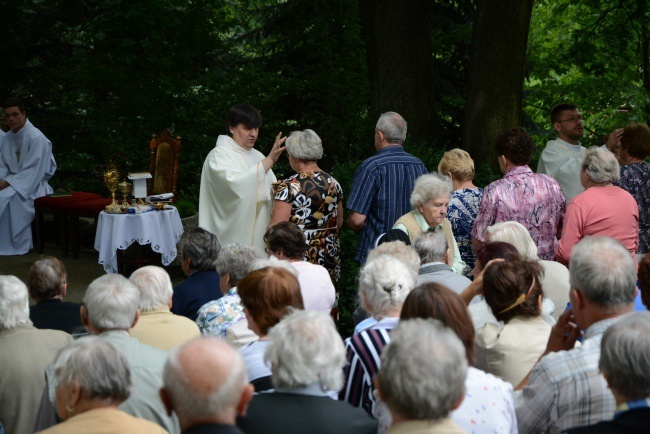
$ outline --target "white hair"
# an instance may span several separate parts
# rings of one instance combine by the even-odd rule
[[[273,382],[276,387],[295,389],[318,383],[323,390],[339,391],[343,385],[343,368],[346,363],[345,348],[342,340],[330,315],[317,311],[295,310],[283,319],[269,331],[271,342],[265,351],[265,362],[271,366]]]
[[[395,112],[385,112],[380,117],[376,125],[376,131],[381,131],[385,136],[388,143],[401,144],[405,141],[407,133],[407,123],[402,116]]]
[[[437,320],[418,318],[400,321],[399,325],[391,332],[391,341],[383,350],[381,356],[381,365],[378,377],[378,386],[387,405],[401,416],[409,420],[426,420],[435,421],[446,418],[465,391],[464,387],[468,366],[465,347],[455,333]]]
[[[599,363],[600,370],[607,375],[610,387],[629,401],[645,398],[650,395],[650,344],[650,312],[639,312],[626,314],[617,322],[606,330],[601,341],[601,355]]]
[[[383,243],[370,251],[367,257],[366,264],[383,255],[388,255],[400,261],[407,266],[409,270],[413,273],[415,279],[417,280],[418,272],[419,274],[420,260],[418,254],[412,246],[408,246],[403,242],[398,240]]]
[[[74,382],[84,391],[84,398],[91,400],[95,399],[106,400],[117,405],[129,398],[131,390],[131,372],[128,360],[122,351],[109,341],[98,336],[87,336],[74,341],[60,351],[54,362],[53,367],[60,385],[69,385]]]
[[[31,325],[32,323],[29,317],[29,298],[27,286],[19,279],[16,276],[10,275],[0,276],[0,329],[5,330],[14,328],[21,324]]]
[[[231,348],[225,348],[231,351],[233,359],[233,363],[228,374],[220,387],[207,395],[198,391],[191,385],[179,360],[179,352],[183,347],[172,352],[164,367],[163,376],[164,387],[173,403],[174,411],[182,418],[195,421],[227,416],[232,409],[236,407],[241,398],[241,392],[247,383],[245,362],[239,352]],[[202,337],[196,339],[211,339],[217,341],[211,337]]]
[[[419,256],[420,258],[421,264],[425,264],[435,262],[444,262],[446,254],[449,249],[445,234],[440,229],[432,227],[427,231],[416,237],[413,243],[413,247]]]
[[[450,196],[453,190],[453,184],[451,180],[448,176],[437,173],[430,173],[418,177],[415,182],[413,191],[410,198],[410,203],[414,210],[420,205],[424,205],[431,201],[446,195]]]
[[[390,310],[401,306],[413,287],[416,285],[417,279],[402,262],[388,255],[382,255],[368,263],[361,269],[360,273],[358,294],[360,298],[365,301],[368,312],[377,320],[384,318]]]
[[[286,270],[290,272],[294,277],[298,278],[298,273],[296,269],[289,261],[285,260],[281,260],[273,256],[272,256],[267,259],[257,259],[251,263],[249,268],[248,273],[261,269],[269,267],[281,268]]]
[[[138,269],[132,273],[129,279],[140,291],[140,299],[139,306],[142,312],[147,312],[168,307],[171,298],[173,294],[173,287],[168,273],[163,268],[156,266],[146,266]]]
[[[538,248],[527,229],[521,223],[514,221],[497,222],[486,229],[486,236],[490,242],[505,242],[514,246],[524,260],[539,260],[538,253]]]
[[[580,290],[587,299],[601,307],[608,308],[615,308],[633,304],[637,278],[636,271],[636,263],[626,248],[618,241],[612,238],[601,236],[587,236],[574,246],[569,262],[570,282],[572,288]]]
[[[223,276],[227,272],[230,276],[230,284],[233,286],[248,273],[252,262],[257,259],[261,259],[266,256],[255,247],[241,243],[231,243],[224,247],[220,252],[216,262],[216,270],[218,274]]]
[[[594,146],[587,150],[582,162],[581,170],[584,171],[590,181],[597,184],[610,184],[620,180],[620,166],[616,157],[612,152]]]
[[[89,322],[96,328],[100,330],[121,329],[129,329],[135,320],[135,316],[139,306],[139,291],[137,287],[122,275],[116,274],[107,274],[94,280],[88,287],[83,300],[88,317]]]
[[[319,136],[311,129],[304,129],[306,130],[292,132],[285,141],[286,150],[289,156],[295,159],[299,159],[305,161],[316,161],[321,159],[323,155],[323,151],[322,142]]]

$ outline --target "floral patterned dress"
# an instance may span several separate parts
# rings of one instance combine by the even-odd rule
[[[451,224],[453,233],[456,239],[461,257],[466,265],[463,275],[469,277],[475,265],[476,256],[472,249],[472,230],[478,211],[483,191],[483,188],[478,188],[464,189],[457,190],[452,193],[450,202],[448,206],[447,217]]]
[[[289,220],[299,226],[305,234],[308,247],[308,251],[304,260],[323,266],[328,270],[333,283],[336,287],[340,273],[340,245],[337,226],[338,204],[343,202],[343,194],[340,184],[330,175],[325,172],[304,172],[298,173],[283,181],[278,187],[275,199],[291,204],[291,215]]]
[[[638,253],[646,253],[650,252],[650,211],[650,172],[650,163],[645,162],[631,163],[627,164],[621,167],[620,180],[613,184],[622,188],[631,194],[636,201],[639,209],[639,236]]]

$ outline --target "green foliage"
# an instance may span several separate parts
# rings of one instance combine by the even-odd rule
[[[174,205],[177,209],[181,218],[184,218],[194,216],[197,212],[197,208],[193,202],[185,200],[178,200]]]

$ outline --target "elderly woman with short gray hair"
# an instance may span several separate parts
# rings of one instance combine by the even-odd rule
[[[128,360],[121,350],[107,340],[94,336],[88,336],[75,341],[60,351],[53,365],[58,381],[56,388],[56,412],[63,422],[41,432],[42,434],[86,433],[90,434],[99,432],[111,434],[168,433],[165,429],[150,421],[132,416],[119,410],[118,406],[130,397],[132,384],[130,366]]]
[[[639,210],[636,202],[632,195],[619,187],[612,185],[620,178],[620,167],[615,155],[609,151],[599,148],[593,147],[588,149],[582,162],[580,178],[585,191],[574,198],[567,206],[565,220],[563,225],[562,234],[556,254],[557,261],[567,265],[573,248],[585,236],[595,235],[611,237],[621,242],[629,251],[635,260],[638,243],[639,219]]]
[[[340,273],[340,246],[338,232],[343,222],[343,211],[342,207],[343,193],[340,185],[336,179],[319,168],[317,162],[324,155],[321,139],[313,130],[293,131],[285,143],[290,166],[297,173],[279,184],[276,192],[273,213],[269,227],[281,221],[289,221],[298,225],[305,235],[308,248],[306,256],[309,262],[326,267],[332,281],[336,288]]]
[[[463,261],[449,221],[446,217],[453,187],[452,181],[449,177],[436,173],[421,175],[416,181],[410,200],[413,210],[399,218],[392,229],[399,229],[407,234],[411,243],[422,233],[427,231],[431,227],[439,227],[444,233],[450,248],[450,266],[455,273],[462,274],[466,265]]]

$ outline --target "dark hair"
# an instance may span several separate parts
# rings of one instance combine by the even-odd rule
[[[231,109],[230,109],[226,117],[226,125],[229,134],[229,127],[236,127],[237,125],[242,124],[247,128],[258,128],[262,123],[262,118],[260,112],[254,107],[245,103],[234,105]]]
[[[280,222],[268,228],[264,236],[264,240],[268,245],[269,251],[273,252],[282,253],[288,258],[297,260],[303,258],[307,250],[306,238],[302,230],[294,223],[286,221],[287,222]]]
[[[645,255],[639,264],[638,269],[638,282],[642,300],[646,308],[650,308],[650,255]]]
[[[543,267],[536,262],[515,259],[513,260],[494,263],[483,272],[483,294],[488,305],[497,319],[506,323],[515,316],[519,315],[531,317],[541,315],[538,299],[543,292],[540,280],[543,275]],[[516,306],[508,309],[522,294],[526,296],[525,300]]]
[[[646,123],[631,123],[624,128],[623,133],[620,140],[622,149],[626,150],[631,156],[643,160],[650,154],[650,129]]]
[[[520,259],[520,255],[516,247],[509,243],[498,241],[493,242],[489,242],[482,245],[476,252],[477,263],[480,263],[482,269],[491,259],[500,259],[509,260]]]
[[[289,312],[288,307],[304,309],[304,305],[299,283],[295,276],[285,269],[277,267],[266,267],[250,273],[238,282],[237,289],[242,305],[244,305],[263,336]]]
[[[17,107],[21,113],[26,112],[25,105],[20,99],[14,98],[9,98],[5,100],[4,101],[2,106],[3,110],[12,107]]]
[[[35,262],[30,268],[28,276],[28,285],[31,297],[37,300],[51,299],[62,294],[63,286],[66,282],[67,275],[64,264],[58,259],[54,257],[46,257]]]
[[[465,346],[469,364],[474,365],[474,344],[475,330],[467,306],[463,301],[460,296],[445,286],[437,283],[426,283],[413,289],[407,297],[403,304],[400,319],[405,320],[415,318],[421,318],[425,319],[432,318],[438,320],[455,332]]]
[[[561,114],[563,111],[570,110],[577,110],[577,106],[573,104],[563,103],[555,105],[551,110],[550,113],[550,117],[553,124],[559,121],[560,121]]]
[[[180,248],[182,259],[189,259],[190,263],[190,269],[197,270],[209,270],[214,271],[220,250],[221,250],[221,245],[216,235],[200,227],[191,230],[182,242]]]
[[[509,161],[518,166],[527,165],[531,160],[534,149],[534,144],[532,139],[527,132],[520,128],[514,128],[500,133],[495,140],[495,145],[498,156],[504,155]]]

